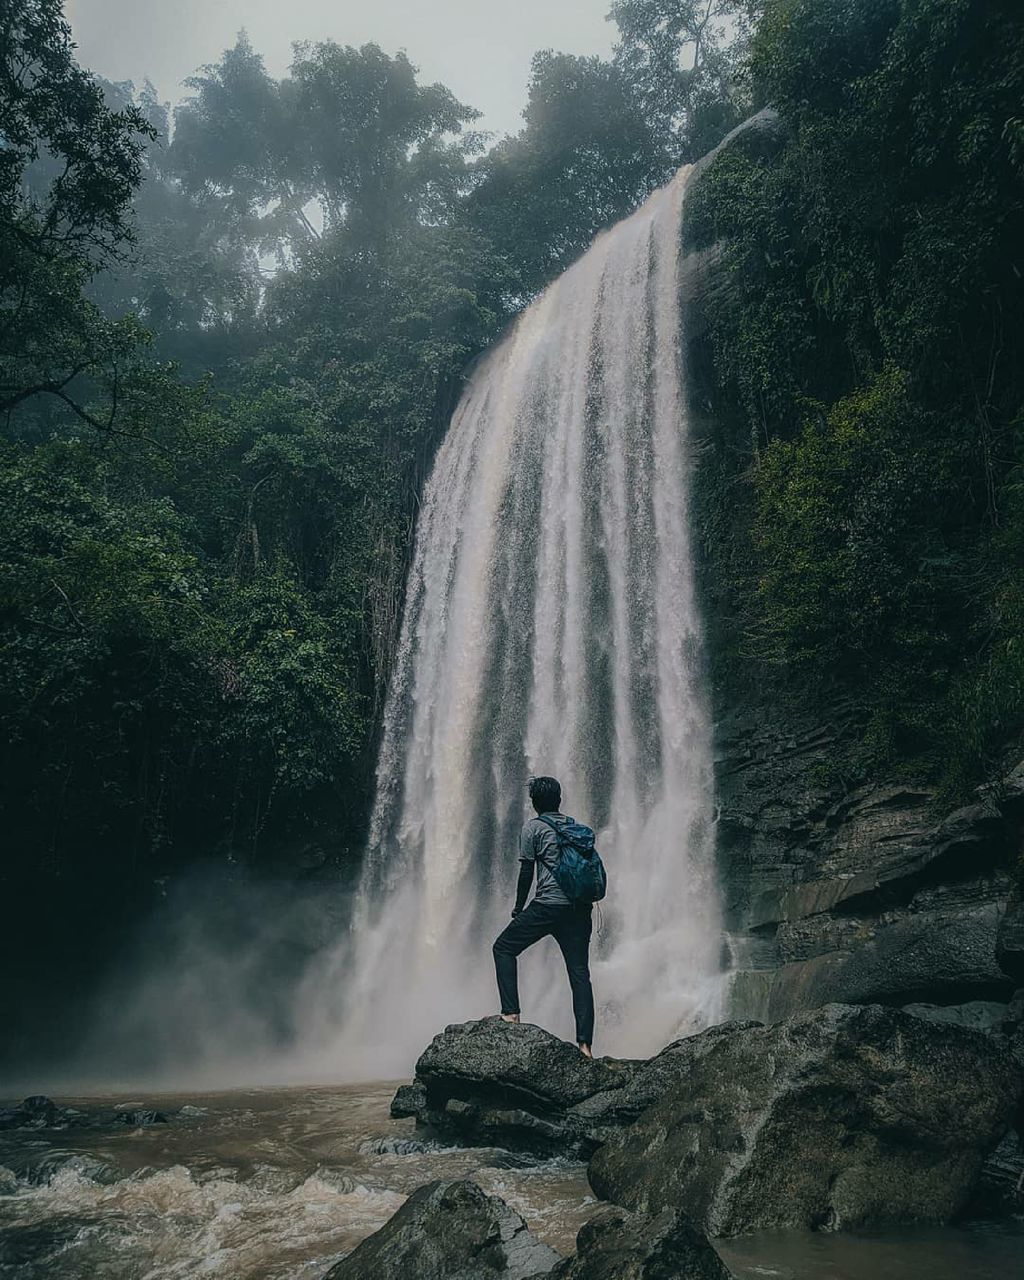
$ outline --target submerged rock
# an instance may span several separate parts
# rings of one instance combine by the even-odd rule
[[[667,1209],[651,1219],[613,1209],[586,1223],[578,1234],[576,1254],[557,1265],[550,1274],[553,1280],[728,1280],[730,1273],[705,1235],[679,1213]]]
[[[0,1109],[0,1129],[32,1129],[86,1127],[96,1124],[94,1119],[74,1108],[60,1106],[44,1095],[31,1095],[14,1107]]]
[[[44,1095],[32,1095],[14,1107],[0,1109],[0,1129],[61,1129],[78,1128],[101,1129],[117,1124],[140,1126],[169,1123],[168,1117],[158,1110],[134,1106],[120,1107],[113,1112],[106,1110],[83,1111],[73,1107],[61,1106]]]
[[[118,1112],[114,1119],[116,1123],[134,1127],[140,1127],[155,1124],[168,1124],[168,1117],[161,1112],[151,1109],[132,1109]]]
[[[673,1047],[678,1078],[630,1129],[613,1134],[591,1161],[589,1175],[596,1194],[647,1214],[681,1207],[714,1236],[788,1227],[850,1228],[885,1222],[947,1222],[967,1205],[985,1159],[1005,1134],[1022,1090],[1021,1069],[1004,1047],[990,1037],[958,1026],[936,1024],[887,1007],[832,1005],[772,1026],[719,1027]]]
[[[385,1225],[329,1271],[324,1280],[380,1280],[384,1277],[399,1277],[403,1280],[520,1280],[549,1273],[560,1255],[530,1234],[522,1218],[499,1198],[487,1195],[477,1184],[469,1180],[435,1181],[417,1190]]]

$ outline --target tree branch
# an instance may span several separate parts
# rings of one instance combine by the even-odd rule
[[[117,411],[119,396],[119,380],[115,369],[112,391],[111,409],[106,421],[98,419],[69,395],[64,389],[68,382],[87,369],[89,365],[77,367],[63,382],[42,383],[23,390],[5,399],[0,399],[0,413],[8,413],[19,404],[36,395],[45,394],[52,395],[69,407],[76,416],[101,433],[141,442],[167,454],[172,452],[167,446],[141,433],[120,430],[113,425]]]
[[[63,600],[70,614],[74,621],[83,632],[86,631],[86,627],[74,608],[67,594],[55,579],[51,577],[50,581]]]

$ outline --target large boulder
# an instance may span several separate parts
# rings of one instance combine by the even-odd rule
[[[703,1034],[674,1042],[647,1061],[633,1064],[624,1082],[613,1089],[601,1090],[568,1109],[564,1122],[580,1139],[580,1147],[595,1149],[618,1131],[629,1126],[649,1108],[674,1089],[683,1087],[696,1061],[712,1050],[722,1037],[729,1037],[742,1029],[762,1025],[755,1022],[731,1022],[712,1027]]]
[[[392,1105],[392,1116],[415,1116],[421,1127],[472,1145],[499,1145],[542,1154],[589,1153],[597,1143],[589,1138],[590,1121],[576,1118],[573,1109],[596,1095],[613,1096],[628,1083],[642,1064],[586,1059],[576,1047],[531,1024],[509,1024],[494,1016],[479,1021],[452,1025],[437,1035],[417,1062],[415,1082],[398,1090]]]
[[[529,1233],[522,1218],[498,1197],[488,1195],[475,1183],[468,1180],[436,1181],[419,1188],[381,1229],[361,1243],[355,1250],[328,1272],[324,1280],[380,1280],[384,1277],[399,1277],[403,1280],[523,1280],[527,1277],[548,1274],[560,1256]]]
[[[589,1176],[597,1195],[646,1214],[681,1208],[710,1235],[730,1235],[773,1228],[851,1228],[885,1222],[947,1222],[968,1204],[985,1160],[1005,1134],[1024,1085],[1019,1063],[996,1039],[962,1027],[937,1024],[886,1007],[831,1005],[769,1027],[741,1026],[718,1028],[673,1047],[680,1079],[629,1128],[611,1133],[590,1162]]]
[[[610,1210],[584,1225],[578,1234],[576,1255],[560,1263],[550,1274],[553,1280],[705,1280],[729,1280],[730,1273],[704,1234],[678,1213],[667,1209],[652,1218]]]

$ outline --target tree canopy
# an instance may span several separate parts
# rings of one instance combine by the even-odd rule
[[[734,430],[748,445],[719,442],[717,499],[730,505],[729,529],[714,518],[714,557],[732,565],[732,654],[739,665],[765,663],[790,673],[808,690],[836,680],[871,713],[861,759],[843,765],[854,778],[885,763],[938,776],[951,796],[965,797],[1024,724],[1020,495],[1024,398],[1024,165],[1019,111],[1024,95],[1024,27],[1013,4],[965,0],[770,0],[751,48],[750,75],[758,95],[781,111],[784,138],[775,150],[730,147],[703,181],[689,227],[695,244],[723,244],[736,295],[714,332],[720,406],[732,403]],[[753,485],[736,487],[736,469],[752,464]],[[745,516],[736,509],[736,493],[749,496]]]
[[[708,173],[687,216],[692,243],[724,252],[736,295],[713,333],[719,432],[702,457],[701,533],[716,580],[717,654],[752,673],[841,682],[875,717],[858,769],[901,754],[964,791],[1024,715],[1021,627],[1021,163],[1021,24],[1008,0],[769,0],[763,7],[734,0],[616,0],[617,47],[610,61],[542,50],[534,58],[521,130],[497,141],[479,134],[475,110],[374,44],[297,43],[288,74],[274,78],[243,33],[215,64],[198,70],[173,113],[147,87],[103,84],[79,68],[58,0],[11,0],[0,19],[0,451],[0,713],[5,731],[3,824],[22,852],[12,874],[149,882],[193,859],[352,865],[372,794],[375,737],[398,624],[418,491],[474,356],[594,237],[763,102],[780,110],[784,130],[774,151],[730,147]]]

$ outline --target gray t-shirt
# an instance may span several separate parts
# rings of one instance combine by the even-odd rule
[[[560,857],[556,835],[548,824],[536,817],[528,820],[523,826],[520,839],[520,861],[536,863],[536,886],[534,901],[548,905],[572,905],[557,883],[552,870]],[[559,824],[570,822],[570,818],[557,812],[543,815]]]

